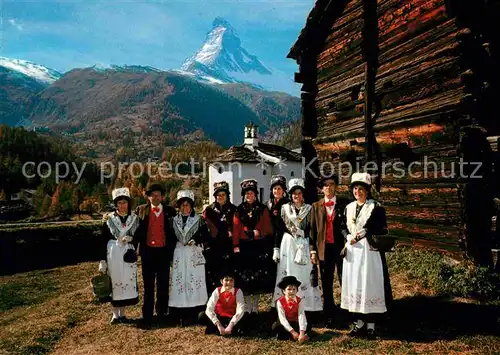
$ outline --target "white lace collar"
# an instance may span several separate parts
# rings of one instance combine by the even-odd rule
[[[174,225],[176,229],[182,236],[185,239],[189,232],[190,234],[191,229],[196,225],[200,218],[197,214],[189,215],[187,219],[186,223],[183,227],[183,221],[182,214],[179,214],[173,218]]]
[[[111,232],[115,237],[119,237],[124,236],[128,234],[133,234],[134,230],[130,233],[128,233],[132,228],[136,226],[136,220],[137,216],[132,214],[127,217],[125,224],[122,224],[121,219],[115,211],[107,220],[107,224]]]
[[[347,207],[346,215],[347,221],[347,226],[349,230],[350,234],[354,236],[359,230],[363,229],[371,215],[372,212],[376,204],[374,200],[370,199],[365,202],[365,203],[362,207],[357,217],[356,216],[356,208],[357,204],[355,201],[350,203]]]

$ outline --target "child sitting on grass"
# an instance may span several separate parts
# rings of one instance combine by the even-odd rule
[[[222,286],[215,289],[212,293],[207,304],[206,311],[200,314],[200,321],[204,324],[208,324],[204,334],[213,334],[228,335],[235,334],[242,335],[242,320],[245,310],[245,303],[242,290],[234,287],[234,276],[230,273],[225,273],[220,280]]]
[[[278,314],[279,321],[274,323],[272,327],[273,335],[280,340],[285,340],[292,339],[301,344],[309,339],[307,332],[307,321],[303,303],[300,298],[296,295],[301,282],[297,280],[295,276],[286,276],[279,282],[278,287],[283,290],[284,294],[276,302],[276,307]]]

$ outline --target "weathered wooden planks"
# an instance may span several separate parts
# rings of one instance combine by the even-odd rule
[[[480,190],[477,183],[461,176],[459,145],[465,126],[498,127],[490,113],[493,106],[494,90],[498,90],[499,67],[492,64],[500,52],[493,25],[483,25],[477,11],[469,17],[459,1],[431,0],[378,0],[377,5],[378,44],[363,32],[366,24],[373,20],[362,0],[351,0],[338,7],[334,17],[322,20],[322,37],[323,45],[316,45],[315,60],[314,110],[309,110],[303,117],[304,121],[312,120],[317,130],[312,136],[321,169],[336,169],[344,175],[343,183],[348,184],[349,169],[337,165],[343,162],[363,163],[366,146],[364,111],[369,106],[366,97],[374,98],[370,102],[378,146],[383,163],[400,164],[407,171],[412,166],[412,174],[399,175],[394,165],[383,171],[381,192],[378,197],[386,206],[392,230],[412,244],[432,246],[439,249],[457,248],[459,239],[464,232],[464,189],[469,189],[469,196],[475,197],[470,187]],[[373,96],[365,94],[367,50],[375,47],[377,66]],[[490,137],[487,146],[498,151],[498,139]],[[436,173],[416,164],[424,162],[436,165]],[[471,232],[475,221],[469,221],[469,234],[481,235],[478,229]],[[465,155],[477,159],[477,155],[471,154],[470,143]],[[343,185],[340,191],[347,193],[347,185]],[[490,135],[498,135],[494,129]],[[475,24],[468,27],[463,24]]]

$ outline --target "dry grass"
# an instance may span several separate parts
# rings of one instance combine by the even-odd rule
[[[202,326],[160,328],[141,330],[130,324],[109,326],[110,306],[95,303],[92,298],[89,280],[96,273],[97,263],[83,263],[78,265],[0,277],[0,354],[123,354],[159,354],[172,353],[195,354],[283,354],[295,351],[300,354],[450,354],[487,354],[500,353],[500,339],[486,329],[466,326],[466,322],[479,322],[484,313],[476,302],[466,299],[442,300],[432,292],[424,288],[415,280],[409,280],[402,274],[393,274],[391,279],[397,307],[392,312],[393,316],[380,328],[382,339],[371,341],[347,337],[347,329],[315,328],[317,336],[307,344],[300,346],[291,342],[280,342],[264,336],[249,338],[225,338],[214,336],[204,336]],[[140,317],[140,305],[128,308],[128,317]],[[437,309],[443,309],[442,321],[436,322]],[[467,317],[471,314],[477,314],[478,319],[460,319],[460,313]],[[264,296],[261,301],[261,309],[265,310],[268,303]],[[486,320],[490,326],[495,326],[494,320]]]
[[[90,263],[85,263],[80,265],[2,277],[0,279],[0,287],[2,291],[0,303],[2,310],[0,318],[1,335],[0,340],[0,349],[6,353],[19,354],[37,354],[48,353],[58,341],[62,339],[66,331],[79,325],[99,312],[101,307],[94,303],[89,293],[89,276],[96,267]]]

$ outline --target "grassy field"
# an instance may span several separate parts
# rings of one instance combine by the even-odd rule
[[[110,313],[110,304],[99,304],[93,300],[89,279],[96,274],[97,266],[96,262],[0,277],[0,354],[157,354],[172,353],[195,354],[287,354],[294,351],[298,354],[490,354],[500,353],[499,321],[500,315],[498,304],[481,302],[463,298],[454,298],[438,294],[427,288],[417,279],[410,279],[404,271],[392,271],[391,278],[395,299],[389,316],[378,328],[381,338],[373,341],[348,338],[346,325],[334,330],[322,328],[320,323],[314,329],[316,336],[308,343],[300,346],[291,342],[281,342],[271,339],[267,334],[267,326],[256,325],[255,335],[242,338],[223,338],[215,336],[204,336],[202,326],[154,328],[150,330],[140,330],[132,324],[109,325]],[[262,297],[260,305],[263,314],[259,316],[265,324],[271,321],[268,298]],[[129,317],[140,317],[140,305],[129,308]]]

